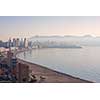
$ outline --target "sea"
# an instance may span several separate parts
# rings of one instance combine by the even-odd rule
[[[81,48],[49,48],[33,49],[28,51],[22,52],[17,55],[17,57],[26,61],[40,65],[41,65],[50,69],[56,70],[56,71],[71,75],[79,78],[95,82],[100,82],[100,47],[98,46],[84,46]]]

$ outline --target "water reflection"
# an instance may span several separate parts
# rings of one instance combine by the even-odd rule
[[[23,57],[26,58],[26,52],[23,52]]]

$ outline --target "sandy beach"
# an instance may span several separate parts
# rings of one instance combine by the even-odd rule
[[[92,82],[78,78],[70,75],[59,72],[52,70],[40,65],[35,64],[25,61],[24,61],[20,59],[18,59],[18,62],[24,64],[28,65],[29,67],[30,72],[34,75],[35,75],[35,76],[37,80],[36,84],[37,83],[92,83]]]

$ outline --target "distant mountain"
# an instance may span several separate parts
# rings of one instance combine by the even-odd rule
[[[71,37],[75,38],[88,37],[94,37],[92,35],[88,34],[81,36],[71,35],[67,35],[61,36],[57,35],[45,36],[41,36],[37,35],[30,38],[58,38],[69,37],[67,38]]]
[[[63,37],[58,35],[46,36],[41,36],[37,35],[30,38],[49,38],[58,37],[56,38],[61,37]]]
[[[70,45],[72,44],[82,46],[100,46],[100,37],[95,37],[91,35],[87,34],[86,35],[80,36],[69,35],[61,36],[56,36],[58,35],[54,36],[35,36],[30,38],[29,40],[33,42],[37,41],[41,43],[44,42],[48,42],[46,41],[53,42],[51,41],[62,42],[60,43],[64,42]]]
[[[82,37],[87,37],[90,38],[94,36],[91,35],[87,35],[89,34],[85,35]]]

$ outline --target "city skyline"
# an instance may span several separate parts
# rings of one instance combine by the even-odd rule
[[[0,28],[1,26],[0,35],[1,33],[2,37],[0,37],[0,39],[4,40],[9,38],[10,37],[30,37],[36,35],[79,35],[90,34],[98,36],[100,36],[100,28],[99,30],[100,22],[100,17],[98,16],[64,16],[66,17],[62,16],[4,16],[0,17]]]

